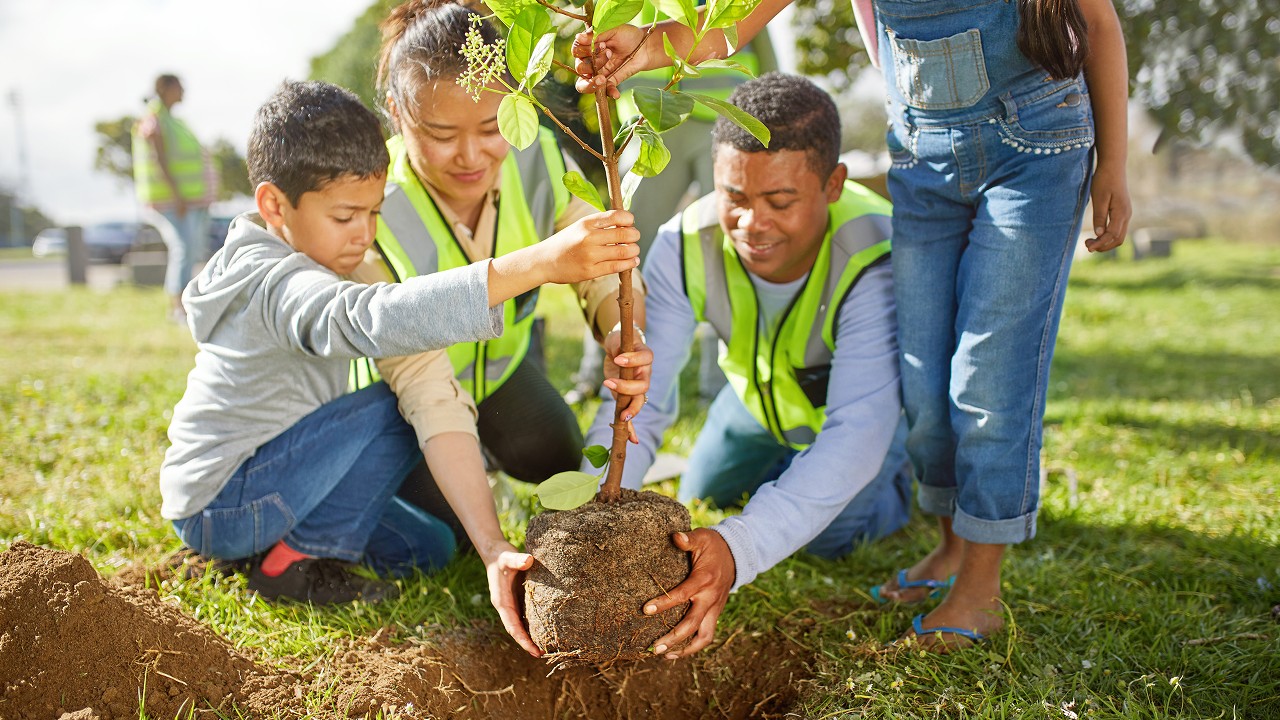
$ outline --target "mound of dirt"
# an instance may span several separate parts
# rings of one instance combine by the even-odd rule
[[[679,622],[689,607],[687,603],[655,616],[643,615],[642,604],[674,588],[690,574],[689,555],[672,545],[671,534],[690,529],[690,513],[681,503],[656,493],[624,490],[619,501],[612,503],[592,502],[572,510],[543,512],[528,523],[526,549],[537,560],[525,580],[525,611],[531,638],[555,662],[568,665],[648,658],[647,649]]]
[[[184,716],[192,709],[230,709],[233,704],[256,716],[278,713],[286,717],[302,715],[296,677],[262,669],[206,627],[161,600],[153,590],[106,584],[86,559],[77,555],[16,542],[0,560],[0,717],[14,720],[55,718],[64,713],[103,720],[139,717],[140,709],[157,718]]]
[[[455,632],[425,641],[355,645],[338,650],[331,665],[317,673],[312,690],[334,696],[334,705],[357,717],[380,712],[413,717],[470,720],[634,719],[659,720],[778,718],[788,714],[811,673],[808,653],[781,635],[756,636],[740,633],[688,659],[672,661],[657,658],[603,668],[571,667],[550,672],[546,662],[530,657],[497,628],[479,628],[466,632]]]
[[[17,542],[0,557],[0,717],[4,720],[136,720],[143,711],[150,718],[197,717],[240,717],[263,718],[356,718],[549,720],[602,718],[660,720],[763,718],[786,716],[812,675],[812,652],[789,639],[806,635],[805,624],[785,623],[781,631],[759,634],[738,632],[692,658],[672,662],[657,658],[602,667],[551,668],[542,660],[531,658],[496,626],[486,625],[464,630],[434,628],[427,638],[396,641],[390,628],[363,642],[352,641],[314,664],[316,668],[305,675],[264,669],[203,625],[162,600],[152,590],[104,582],[89,563],[78,555]],[[160,574],[156,570],[136,573],[139,581]],[[309,711],[303,698],[312,698]]]

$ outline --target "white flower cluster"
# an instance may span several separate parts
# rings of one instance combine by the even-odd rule
[[[480,30],[479,24],[486,21],[481,17],[474,15],[463,45],[459,52],[467,59],[467,70],[458,76],[457,82],[477,103],[481,93],[504,73],[506,67],[505,54],[505,40],[501,38],[491,44],[486,42]]]

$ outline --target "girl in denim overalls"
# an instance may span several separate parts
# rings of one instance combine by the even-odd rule
[[[865,44],[886,75],[890,126],[888,141],[892,164],[887,180],[894,203],[893,255],[904,402],[910,426],[908,446],[918,476],[920,507],[939,518],[941,541],[935,550],[871,594],[882,601],[917,602],[949,589],[946,599],[928,614],[915,617],[912,630],[922,644],[943,650],[978,641],[1003,625],[999,575],[1005,546],[1032,538],[1038,509],[1042,426],[1048,374],[1070,264],[1086,204],[1092,199],[1094,237],[1084,243],[1090,251],[1109,251],[1122,243],[1131,211],[1125,182],[1127,65],[1118,19],[1109,0],[853,0]],[[651,33],[625,26],[598,36],[593,57],[585,36],[575,46],[583,90],[605,81],[591,76],[589,61],[594,60],[611,85],[640,70],[667,64],[662,34],[686,57],[693,38],[684,27],[666,22]],[[763,0],[759,8],[737,25],[739,43],[744,43],[790,0]],[[712,30],[693,54],[693,62],[726,55],[724,35]],[[632,62],[616,67],[640,44]]]

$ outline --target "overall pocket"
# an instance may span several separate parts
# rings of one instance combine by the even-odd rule
[[[1020,151],[1038,154],[1056,154],[1069,150],[1090,148],[1094,143],[1095,136],[1090,99],[1086,89],[1079,80],[1060,81],[1044,89],[1014,97],[1008,94],[1000,97],[1005,114],[992,120],[998,124],[1002,142]]]
[[[967,108],[977,103],[990,89],[979,30],[972,29],[941,39],[925,41],[898,37],[891,29],[887,29],[894,60],[894,77],[897,88],[909,106],[923,110],[951,110]]]

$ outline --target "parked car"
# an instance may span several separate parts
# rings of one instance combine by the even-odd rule
[[[121,264],[124,255],[136,246],[158,240],[159,236],[155,228],[138,222],[117,221],[91,224],[83,227],[83,237],[88,250],[90,262]],[[67,233],[65,228],[48,228],[37,235],[33,243],[32,252],[35,257],[48,257],[67,254]]]
[[[66,251],[66,232],[64,228],[53,227],[45,229],[39,232],[34,239],[32,247],[32,255],[38,258],[44,258],[65,255]]]

